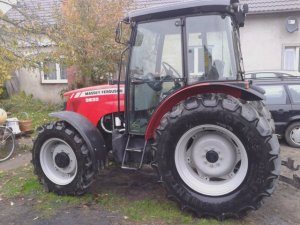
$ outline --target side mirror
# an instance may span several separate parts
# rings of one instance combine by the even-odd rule
[[[116,29],[115,34],[115,40],[117,43],[121,43],[122,31],[122,22],[119,22]]]
[[[127,45],[128,45],[128,40],[124,38],[128,38],[127,37],[123,37],[123,24],[127,25],[131,24],[127,21],[123,20],[119,22],[116,29],[115,34],[115,41],[120,44]],[[126,28],[124,34],[125,32],[125,36],[129,35],[128,29],[129,28],[125,27]]]

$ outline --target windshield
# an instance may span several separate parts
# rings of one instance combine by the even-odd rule
[[[204,16],[190,17],[186,19],[186,32],[188,44],[187,52],[188,60],[188,80],[189,84],[207,80],[209,81],[222,80],[237,80],[237,68],[233,44],[233,28],[231,24],[232,22],[230,17],[223,17],[219,15],[210,15],[208,16]]]

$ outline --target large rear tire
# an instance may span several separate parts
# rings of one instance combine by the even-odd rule
[[[154,147],[159,174],[166,188],[169,197],[179,203],[182,209],[190,210],[198,216],[208,216],[220,219],[231,217],[239,218],[245,215],[250,210],[260,208],[263,197],[272,195],[275,183],[279,175],[280,165],[279,153],[280,149],[277,137],[273,133],[272,129],[267,119],[257,112],[255,108],[248,103],[229,96],[216,94],[208,94],[190,98],[180,103],[164,116],[156,132]]]
[[[275,131],[275,123],[273,119],[272,115],[263,101],[252,101],[248,103],[253,106],[259,114],[262,118],[263,117],[268,120],[273,131],[274,133]]]
[[[44,186],[46,190],[62,195],[81,195],[85,193],[94,180],[95,174],[92,164],[91,157],[86,144],[78,132],[66,122],[57,122],[54,124],[47,124],[41,127],[37,138],[34,143],[32,155],[33,159],[34,170],[40,181]]]

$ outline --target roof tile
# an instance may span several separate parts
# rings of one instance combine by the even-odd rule
[[[30,17],[31,19],[35,19],[40,22],[46,24],[54,24],[56,21],[56,17],[55,12],[59,7],[61,3],[61,0],[19,0],[16,5],[16,8],[11,8],[6,14],[7,17],[13,20],[19,21],[23,21],[26,20],[26,17]]]
[[[25,7],[25,14],[36,17],[37,20],[43,23],[49,24],[54,24],[56,20],[55,12],[58,8],[63,0],[19,0],[17,6],[23,10]],[[251,14],[264,13],[282,12],[289,11],[296,11],[300,12],[300,0],[240,0],[241,3],[249,3],[249,10]],[[170,4],[180,2],[185,2],[191,0],[134,0],[138,6],[138,8]],[[19,21],[23,21],[25,18],[17,9],[11,8],[6,14],[8,18]]]
[[[300,11],[300,0],[240,0],[241,3],[246,3],[249,5],[250,13],[266,13],[290,11]],[[135,0],[136,3],[141,7],[145,7],[161,5],[169,4],[173,3],[189,1],[190,0]]]
[[[300,0],[240,0],[241,3],[248,3],[249,5],[249,9],[250,13],[269,13],[276,12],[295,11],[300,11]]]

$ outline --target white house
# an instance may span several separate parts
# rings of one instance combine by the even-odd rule
[[[245,27],[241,29],[241,36],[243,56],[244,56],[245,70],[289,70],[300,71],[300,29],[295,29],[288,31],[287,27],[295,27],[299,26],[300,20],[300,0],[243,0],[240,2],[248,2],[250,9],[246,22]]]

